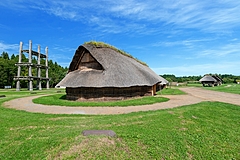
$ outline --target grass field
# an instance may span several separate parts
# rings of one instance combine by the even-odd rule
[[[198,83],[196,84],[187,84],[187,87],[201,87],[203,89],[211,90],[216,91],[225,92],[229,93],[240,94],[240,84],[225,84],[218,86],[210,87],[206,86],[208,87],[202,87],[202,84]],[[173,86],[175,87],[171,87],[177,89],[180,87]]]
[[[202,84],[200,83],[188,83],[187,86],[190,87],[202,87]]]
[[[217,91],[224,92],[232,93],[236,94],[240,94],[240,85],[238,84],[224,84],[220,86],[210,87],[202,87],[205,89]]]
[[[141,105],[152,104],[156,103],[165,102],[169,100],[169,99],[162,97],[154,97],[152,96],[137,98],[127,100],[113,101],[94,102],[88,102],[72,101],[66,100],[66,94],[56,94],[54,95],[46,96],[38,98],[33,100],[34,103],[50,105],[67,106],[86,106],[84,107],[93,106],[123,106],[121,107],[128,106],[132,106]]]
[[[240,107],[238,106],[216,102],[203,102],[198,104],[171,109],[155,111],[142,112],[119,115],[98,116],[76,115],[50,115],[31,113],[4,108],[2,105],[3,101],[22,96],[30,96],[29,92],[3,92],[0,89],[0,95],[4,93],[8,97],[0,98],[0,159],[178,159],[236,159],[240,159]],[[83,130],[93,130],[91,129],[108,130],[112,130],[116,132],[117,136],[112,138],[101,136],[94,136],[86,137],[81,134]],[[37,94],[52,93],[56,93],[56,90],[45,91],[37,92]]]
[[[157,92],[158,95],[181,95],[186,94],[186,93],[178,89],[178,87],[172,87],[170,88],[166,88]]]
[[[108,102],[80,102],[70,101],[66,100],[66,95],[65,93],[63,94],[58,94],[47,96],[42,97],[34,99],[33,102],[39,104],[51,105],[66,106],[110,106],[131,106],[142,105],[158,103],[167,101],[168,99],[166,98],[157,96],[153,97],[152,96],[148,97],[144,97],[127,100],[116,101]],[[187,94],[177,88],[171,87],[173,88],[167,88],[157,92],[158,95],[178,95]]]

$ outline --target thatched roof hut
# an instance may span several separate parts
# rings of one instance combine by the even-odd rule
[[[120,99],[124,99],[130,97],[149,95],[154,95],[156,91],[156,86],[163,80],[147,66],[141,63],[127,54],[123,54],[118,50],[112,46],[104,45],[100,45],[92,43],[88,43],[80,46],[77,49],[70,65],[68,74],[65,77],[57,86],[66,86],[67,97],[68,99],[79,100],[103,100]]]
[[[199,80],[203,85],[204,86],[206,85],[211,86],[215,86],[223,84],[221,83],[223,82],[221,78],[216,75],[205,75],[204,77]]]
[[[158,90],[160,90],[167,87],[168,82],[169,83],[166,79],[161,76],[159,76],[161,80],[161,83],[159,83],[158,88]]]
[[[161,76],[160,75],[161,83],[159,84],[163,85],[167,85],[169,83],[166,79]]]

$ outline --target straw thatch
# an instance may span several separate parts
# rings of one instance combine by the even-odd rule
[[[222,80],[219,76],[215,75],[205,75],[204,77],[199,80],[203,85],[203,86],[207,85],[210,86],[214,86],[221,85],[223,81]]]
[[[217,82],[217,80],[211,76],[210,75],[206,75],[198,81],[203,82]]]
[[[219,85],[220,83],[220,86],[223,82],[223,81],[220,77],[216,75],[212,75],[212,77],[216,79]]]
[[[165,85],[169,83],[166,79],[160,76],[159,76],[161,80],[161,84],[160,82],[161,85]]]
[[[65,86],[67,91],[67,96],[74,93],[74,96],[71,96],[71,99],[76,99],[76,96],[78,96],[77,100],[87,95],[83,93],[88,93],[88,97],[93,98],[104,97],[107,95],[103,92],[110,89],[108,88],[112,88],[110,92],[108,91],[107,97],[117,97],[119,93],[122,98],[126,93],[127,97],[145,95],[144,91],[145,92],[151,92],[152,94],[156,92],[154,86],[162,81],[161,77],[155,73],[148,67],[140,63],[134,59],[128,56],[122,54],[111,48],[102,46],[103,47],[96,46],[92,44],[82,44],[76,51],[72,61],[70,65],[68,74],[65,77],[57,86]],[[136,89],[136,87],[142,87],[142,89]],[[136,94],[137,91],[140,94]],[[128,92],[132,92],[131,94]]]
[[[166,88],[169,82],[164,78],[160,76],[159,76],[161,80],[161,84],[160,82],[157,88],[157,90],[163,90],[161,89]]]

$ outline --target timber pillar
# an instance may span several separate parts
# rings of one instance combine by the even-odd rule
[[[30,39],[29,44],[29,64],[28,68],[29,72],[28,70],[29,82],[29,90],[32,91],[33,89],[33,84],[31,76],[32,78],[32,65],[31,67],[32,61],[32,42]]]
[[[46,57],[45,61],[46,71],[46,88],[49,89],[49,82],[48,69],[48,47],[46,47],[45,51]]]
[[[29,44],[29,49],[27,50],[23,50],[23,42],[20,42],[19,55],[19,59],[18,63],[15,64],[18,68],[17,76],[13,77],[16,82],[16,91],[20,91],[20,81],[28,81],[28,88],[31,92],[33,89],[33,81],[36,80],[37,80],[38,89],[41,90],[42,90],[42,80],[46,80],[46,88],[49,89],[49,81],[50,79],[48,75],[48,49],[46,46],[46,54],[42,54],[40,51],[40,45],[38,45],[38,50],[37,52],[32,50],[32,42],[30,39]],[[21,76],[21,67],[27,67],[28,71],[28,76]],[[22,55],[23,53],[27,53],[28,55],[28,62],[22,62]],[[46,71],[46,77],[41,77],[41,69],[45,69]],[[34,64],[32,60],[33,55],[37,57],[37,64]],[[46,60],[45,65],[41,64],[41,60],[42,58]],[[32,72],[33,69],[37,69],[36,75],[34,75],[32,74],[36,72]]]
[[[19,55],[19,59],[18,63],[20,64],[22,59],[22,50],[23,44],[24,43],[20,42]],[[20,91],[20,81],[18,78],[16,86],[16,91]],[[21,70],[21,66],[18,66],[17,78],[18,77],[20,77]]]
[[[40,49],[40,45],[38,45],[38,51],[37,62],[38,66],[37,69],[37,73],[38,77],[37,75],[38,79],[38,89],[41,90],[42,90],[41,82],[40,77],[41,79],[41,67],[40,69],[41,61],[41,56]]]

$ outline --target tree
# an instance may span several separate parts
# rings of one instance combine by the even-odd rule
[[[8,60],[9,60],[9,56],[7,52],[3,52],[1,55],[1,58]]]
[[[171,82],[177,82],[177,80],[176,76],[172,74],[173,75],[168,74],[165,74],[161,76],[166,79],[169,78],[173,81]]]
[[[15,60],[16,57],[13,53],[10,59],[12,60]]]
[[[7,52],[3,52],[0,56],[0,88],[4,88],[4,86],[10,86],[15,87],[16,82],[13,79],[15,78],[13,77],[17,75],[17,68],[15,65],[18,61],[19,55],[15,56],[16,55],[12,54],[10,60]],[[68,68],[66,67],[64,68],[57,64],[57,62],[54,62],[51,60],[48,61],[49,67],[49,73],[50,83],[50,87],[55,87],[56,84],[63,79],[66,74],[68,70]],[[21,67],[21,76],[28,76],[28,68],[26,67]],[[23,88],[27,88],[28,86],[28,81],[21,81],[21,87]],[[22,62],[28,62],[28,58],[23,54],[22,55]],[[47,72],[43,69],[41,69],[41,77],[45,77],[46,73]],[[36,69],[33,69],[32,72],[34,76],[37,76],[37,72]],[[43,87],[46,86],[46,81],[43,81],[42,84]],[[41,60],[41,64],[43,65],[44,64],[45,66],[45,60]],[[37,62],[36,58],[33,58],[33,62],[36,63],[38,63]],[[36,87],[37,83],[34,81],[33,85],[34,84]]]

